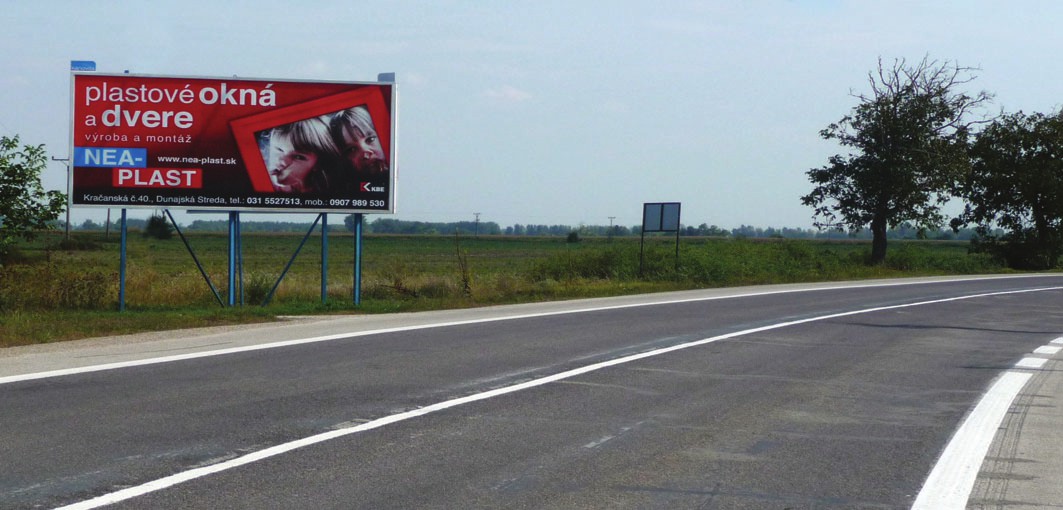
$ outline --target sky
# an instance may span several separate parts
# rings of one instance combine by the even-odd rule
[[[964,92],[988,91],[996,96],[989,112],[1055,112],[1063,102],[1063,69],[1058,56],[1063,47],[1063,1],[849,1],[842,0],[660,1],[656,2],[555,0],[515,1],[438,0],[434,1],[129,1],[7,0],[0,18],[0,135],[19,136],[23,144],[44,144],[52,157],[66,158],[70,151],[70,60],[93,60],[100,72],[207,77],[242,77],[284,80],[376,81],[378,73],[394,72],[399,93],[396,219],[423,221],[492,221],[499,224],[640,225],[643,202],[682,202],[682,224],[699,225],[813,228],[812,210],[799,201],[812,188],[805,173],[846,149],[820,138],[819,131],[848,114],[858,101],[851,95],[869,92],[868,73],[901,58],[913,63],[925,58],[978,68]],[[67,189],[66,166],[51,161],[42,179],[46,189]],[[71,211],[71,222],[104,221],[106,209],[77,207]],[[310,221],[313,215],[245,215],[245,219]],[[179,223],[214,217],[177,213]],[[135,210],[130,217],[147,217],[152,210]]]

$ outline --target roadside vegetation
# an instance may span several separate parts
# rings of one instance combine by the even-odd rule
[[[639,227],[500,226],[491,222],[425,223],[379,218],[366,226],[361,306],[353,306],[353,215],[345,219],[346,230],[331,235],[326,297],[322,299],[320,244],[308,243],[273,295],[274,285],[300,240],[299,226],[259,225],[274,232],[244,231],[240,285],[228,289],[226,222],[193,222],[189,238],[218,294],[212,291],[163,217],[157,216],[138,226],[146,235],[130,237],[125,312],[118,312],[118,236],[109,229],[75,231],[71,237],[41,229],[54,228],[65,203],[63,193],[41,189],[39,176],[47,160],[42,146],[22,145],[18,138],[0,137],[0,347],[150,330],[274,320],[283,315],[412,311],[711,287],[950,274],[994,273],[1015,270],[1059,270],[1063,253],[1063,112],[990,114],[991,92],[968,92],[978,69],[925,57],[919,61],[881,61],[868,75],[868,92],[851,92],[856,103],[849,113],[820,131],[821,137],[838,143],[843,152],[828,157],[826,165],[806,171],[812,190],[799,200],[811,208],[817,231],[779,231],[780,238],[747,239],[752,227],[727,231],[707,224],[679,226],[682,239],[677,255],[673,236],[651,236],[640,254]],[[942,206],[953,199],[965,203],[959,217],[947,218]],[[239,306],[225,307],[231,291]],[[921,240],[904,240],[907,231]],[[870,232],[870,240],[853,240]]]
[[[417,236],[371,235],[364,238],[361,307],[353,305],[353,239],[349,233],[330,232],[327,296],[322,304],[320,235],[315,235],[302,249],[268,306],[261,305],[300,242],[301,234],[243,234],[243,291],[237,286],[234,307],[220,306],[180,239],[159,239],[134,233],[129,234],[125,312],[118,312],[119,239],[116,233],[76,232],[68,239],[54,231],[17,245],[0,272],[0,347],[144,331],[277,320],[278,316],[341,313],[375,313],[428,310],[726,286],[950,274],[1007,272],[1003,262],[985,253],[970,253],[966,242],[930,241],[901,241],[884,264],[869,265],[870,245],[867,241],[832,241],[683,237],[677,262],[674,236],[647,237],[640,275],[639,238],[433,235]],[[190,234],[189,241],[225,304],[228,300],[227,235]]]

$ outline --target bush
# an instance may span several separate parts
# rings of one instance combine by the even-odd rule
[[[944,252],[940,250],[936,250],[924,244],[902,243],[888,254],[884,263],[887,268],[908,272],[969,274],[999,271],[1002,265],[1002,260],[988,253],[974,253]]]
[[[101,249],[101,245],[95,241],[77,236],[72,237],[65,237],[50,247],[51,248],[64,251],[89,251]]]
[[[970,243],[969,252],[973,254],[981,254],[994,258],[1001,264],[1013,269],[1042,271],[1057,268],[1060,264],[1060,257],[1063,252],[1063,245],[1057,236],[1051,236],[1047,239],[1041,239],[1033,230],[1012,232],[999,236],[987,235],[982,238],[973,238]]]
[[[255,271],[247,275],[243,283],[244,298],[247,303],[254,304],[262,304],[275,283],[276,276],[263,272]]]
[[[165,217],[157,215],[152,215],[147,221],[143,235],[146,237],[151,237],[157,239],[164,240],[172,238],[173,232],[173,228]]]
[[[637,271],[637,253],[625,256],[620,249],[610,249],[590,248],[590,249],[565,252],[538,262],[532,268],[529,275],[532,281],[540,282],[548,280],[554,280],[559,281],[583,278],[602,279],[612,279],[620,277],[633,277]]]
[[[0,268],[2,268],[6,265],[20,263],[28,261],[28,258],[18,246],[10,246],[5,250],[0,250]]]

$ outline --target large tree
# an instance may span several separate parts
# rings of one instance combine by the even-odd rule
[[[948,198],[968,166],[967,141],[970,125],[984,119],[968,120],[973,112],[990,101],[992,95],[983,91],[972,96],[957,90],[974,79],[971,68],[925,58],[912,66],[900,59],[887,68],[880,58],[877,71],[869,72],[870,94],[853,94],[859,100],[852,112],[819,133],[825,139],[835,141],[851,150],[850,154],[831,156],[827,166],[808,170],[807,175],[816,188],[802,199],[802,203],[813,207],[817,228],[860,230],[869,226],[872,233],[871,264],[881,263],[886,257],[887,229],[908,221],[922,228],[938,228],[945,219],[939,208]]]
[[[16,239],[32,239],[37,231],[50,228],[49,222],[56,220],[65,209],[66,195],[58,191],[45,191],[41,185],[40,176],[47,163],[44,147],[28,145],[20,148],[18,136],[12,137],[0,136],[0,263],[5,258]]]
[[[972,147],[973,164],[963,191],[967,204],[963,214],[952,222],[953,229],[973,222],[987,245],[1002,252],[1011,267],[1029,269],[1055,268],[1063,251],[1063,110],[1054,115],[1014,113],[997,119],[979,134]],[[997,227],[1006,232],[998,239],[992,234]]]

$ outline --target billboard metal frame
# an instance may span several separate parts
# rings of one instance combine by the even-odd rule
[[[317,217],[262,304],[268,304],[294,260],[317,225],[321,222],[321,303],[327,301],[328,236],[327,213],[354,214],[354,235],[353,302],[360,306],[363,214],[396,212],[398,97],[394,73],[380,73],[377,82],[354,82],[265,79],[95,73],[95,68],[71,63],[71,133],[68,172],[69,207],[121,208],[121,243],[119,269],[119,311],[126,309],[127,208],[163,209],[187,248],[217,302],[226,305],[169,210],[174,207],[229,214],[228,307],[244,303],[240,212],[319,213]],[[271,201],[266,198],[280,191],[270,177],[262,134],[306,120],[329,120],[341,111],[360,108],[367,112],[369,128],[377,132],[387,183],[381,183],[379,173],[368,177],[348,177],[345,189],[317,189],[313,196],[279,197]],[[146,104],[176,106],[175,100],[192,109],[196,99],[211,105],[205,98],[226,104],[226,84],[264,84],[262,90],[269,90],[278,83],[271,102],[260,110],[218,113],[218,108],[193,109],[211,120],[193,132],[209,132],[207,147],[216,152],[220,143],[222,154],[196,154],[196,150],[172,153],[164,159],[150,152],[168,152],[150,138],[154,136],[170,144],[192,143],[193,135],[175,135],[172,130],[146,135],[144,129],[167,128],[187,129],[193,125],[196,114],[185,110],[132,109]],[[227,200],[223,201],[190,193],[184,202],[152,200],[145,190],[203,189],[206,167],[219,161],[238,168],[228,170],[228,176],[247,179],[237,183],[237,194],[226,189]],[[77,85],[79,76],[91,77],[85,81],[110,79],[120,83],[118,92],[106,93],[106,81],[95,100],[114,102],[112,110],[79,110],[79,100],[89,95]],[[112,187],[97,176],[95,192],[106,198],[90,203],[76,203],[78,167],[109,170]],[[314,89],[309,95],[297,94],[298,100],[275,102],[280,90],[297,90],[303,86]],[[193,91],[192,82],[218,83],[212,95]],[[177,88],[148,92],[146,81],[177,83]],[[340,151],[332,161],[335,170],[354,168],[345,166],[342,144],[334,140]],[[387,200],[339,196],[335,194],[352,191],[357,195],[384,193]],[[142,81],[140,90],[128,87],[128,81]],[[122,178],[134,178],[132,185],[120,186]],[[193,166],[175,166],[174,161],[186,163],[194,158]],[[140,170],[151,177],[138,182]],[[131,129],[121,131],[123,120]],[[89,127],[100,128],[89,134]]]
[[[163,210],[179,236],[216,301],[223,307],[246,304],[244,297],[242,235],[239,212],[228,212],[228,279],[227,302],[223,298],[168,208]],[[266,306],[271,302],[276,292],[298,255],[317,226],[321,223],[321,304],[327,303],[328,255],[328,230],[327,214],[321,213],[314,220],[260,306]],[[363,214],[357,213],[354,215],[354,259],[352,298],[354,306],[361,306],[361,283]],[[128,235],[127,216],[127,209],[121,209],[120,224],[120,249],[118,307],[123,312],[126,308],[127,239]]]

